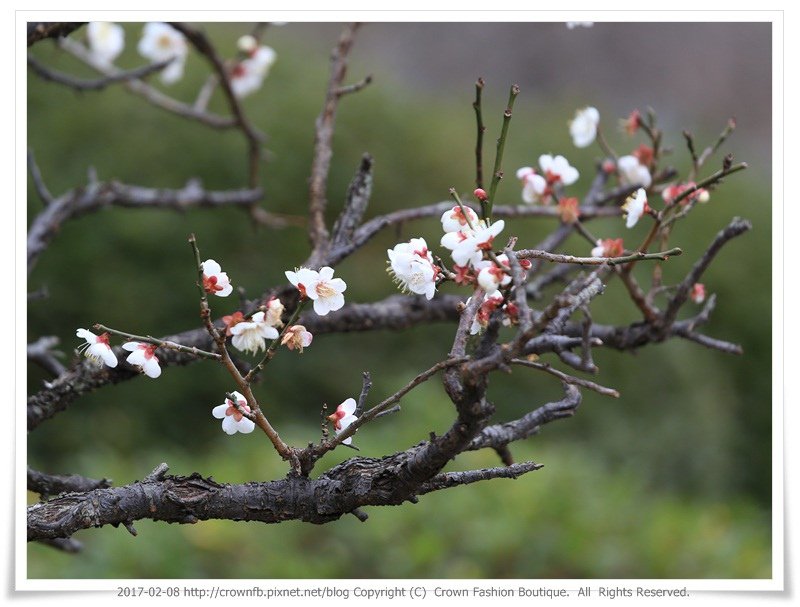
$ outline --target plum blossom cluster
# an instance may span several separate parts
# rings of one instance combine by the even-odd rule
[[[503,219],[492,223],[480,219],[474,210],[459,203],[441,215],[441,223],[444,233],[439,244],[449,251],[453,265],[448,267],[443,260],[434,258],[424,238],[413,238],[406,242],[399,243],[387,251],[389,272],[402,291],[423,295],[428,299],[433,298],[438,284],[448,279],[460,285],[470,285],[479,287],[487,293],[487,303],[477,315],[488,320],[486,314],[501,306],[509,313],[508,318],[515,317],[511,312],[512,307],[503,306],[504,295],[500,290],[509,286],[512,281],[509,259],[505,254],[497,254],[493,251],[495,239],[505,227]],[[480,200],[486,199],[486,193],[479,188],[474,194]],[[528,260],[520,260],[520,264],[526,271],[531,265]],[[476,320],[473,328],[486,326]],[[495,304],[499,297],[500,305]]]

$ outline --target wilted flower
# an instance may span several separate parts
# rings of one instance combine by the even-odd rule
[[[477,311],[470,328],[470,334],[476,334],[486,327],[493,312],[502,305],[503,297],[499,290],[492,293],[487,293],[484,297],[484,299]],[[470,300],[468,298],[467,306]]]
[[[589,146],[595,139],[600,118],[598,110],[593,107],[587,107],[576,111],[575,118],[569,124],[570,134],[576,147],[583,148]]]
[[[83,352],[87,358],[95,362],[102,361],[108,366],[113,368],[117,366],[118,362],[109,344],[109,334],[105,333],[97,335],[86,329],[80,328],[76,332],[76,336],[85,339],[86,343],[81,345],[78,350]]]
[[[153,378],[158,378],[161,374],[161,370],[158,359],[155,355],[157,345],[153,344],[131,341],[122,345],[122,348],[131,352],[125,360],[130,364],[136,366],[147,376]]]
[[[579,202],[577,198],[562,198],[558,204],[558,211],[562,222],[569,224],[575,223],[578,219],[580,215]]]
[[[240,310],[231,315],[227,315],[223,316],[222,320],[226,328],[225,333],[227,337],[232,335],[231,331],[234,326],[241,322],[245,320],[243,313]]]
[[[304,347],[308,347],[312,343],[313,335],[305,329],[304,325],[293,325],[285,331],[280,344],[287,346],[291,350],[298,349],[301,354]]]
[[[114,61],[124,49],[124,29],[120,25],[109,22],[90,22],[87,27],[87,37],[89,49],[92,59],[98,63],[106,66],[111,65]]]
[[[626,217],[626,227],[631,228],[636,225],[638,221],[645,212],[647,208],[647,198],[645,190],[643,188],[639,188],[636,192],[628,197],[622,207]]]
[[[203,275],[203,288],[207,293],[214,294],[220,297],[227,297],[232,291],[232,286],[226,273],[221,271],[220,265],[211,258],[201,264]]]
[[[641,115],[638,109],[634,109],[629,115],[626,119],[620,121],[621,123],[621,127],[626,131],[628,135],[632,135],[641,127],[642,123],[641,119]]]
[[[591,250],[591,256],[596,257],[620,257],[624,253],[623,240],[621,237],[616,239],[605,239],[597,241],[597,246]]]
[[[213,408],[212,415],[218,419],[222,419],[222,428],[227,434],[232,435],[237,432],[246,433],[251,433],[255,427],[255,423],[243,415],[242,410],[249,414],[251,411],[244,396],[235,390],[232,394],[234,396],[239,407],[238,409],[231,400],[226,398],[224,403]]]
[[[354,422],[358,419],[354,414],[357,406],[356,402],[353,398],[349,398],[338,406],[335,412],[327,417],[333,423],[337,436],[343,432]],[[350,445],[353,437],[348,437],[341,442]]]
[[[253,315],[249,321],[241,321],[231,327],[230,332],[232,336],[232,345],[241,351],[248,352],[255,354],[261,349],[266,349],[266,339],[276,339],[279,335],[277,329],[268,325],[265,321],[265,316],[264,312],[258,312]]]
[[[271,327],[279,328],[283,326],[283,323],[281,319],[285,308],[281,301],[276,297],[271,297],[267,303],[265,321]]]
[[[138,45],[138,53],[154,62],[161,62],[173,59],[161,72],[161,81],[166,84],[172,84],[183,76],[184,67],[188,51],[188,47],[184,35],[165,23],[157,22],[145,23],[142,37]]]

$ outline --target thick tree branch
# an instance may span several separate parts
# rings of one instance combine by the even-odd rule
[[[178,190],[149,188],[116,182],[92,183],[84,187],[74,189],[51,201],[43,211],[35,217],[28,231],[27,249],[28,273],[32,270],[36,262],[58,232],[65,221],[105,207],[116,206],[131,208],[165,208],[182,211],[194,208],[218,208],[224,206],[234,206],[249,209],[263,197],[262,189],[247,190],[209,191],[204,189],[198,180],[190,180],[184,187]],[[286,225],[285,219],[265,212],[267,221],[276,228]]]
[[[77,492],[81,493],[90,491],[100,488],[106,488],[111,486],[111,481],[108,479],[93,479],[76,475],[54,475],[48,474],[29,468],[27,470],[27,490],[40,494],[42,500],[46,500],[51,496],[66,493]]]
[[[27,22],[27,46],[29,47],[42,40],[50,38],[61,38],[68,35],[85,24],[85,22]]]

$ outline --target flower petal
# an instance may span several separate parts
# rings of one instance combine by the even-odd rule
[[[218,419],[222,419],[226,417],[226,412],[228,408],[227,402],[217,406],[212,409],[212,416]]]

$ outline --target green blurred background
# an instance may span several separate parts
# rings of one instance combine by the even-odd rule
[[[565,154],[583,175],[571,193],[585,193],[599,149],[574,149],[565,126],[577,107],[596,105],[611,146],[626,154],[641,142],[617,131],[616,122],[635,108],[655,107],[674,153],[668,160],[685,174],[688,164],[680,129],[691,129],[700,145],[710,144],[732,114],[740,127],[722,150],[750,163],[676,228],[672,242],[686,252],[665,266],[667,279],[680,279],[718,231],[736,214],[752,220],[754,231],[728,245],[703,280],[719,302],[705,333],[742,344],[746,355],[737,358],[677,340],[630,354],[598,350],[599,381],[622,392],[618,401],[586,391],[578,414],[511,448],[518,461],[533,459],[546,467],[515,481],[498,480],[423,496],[416,505],[370,510],[366,524],[350,516],[322,527],[298,523],[274,525],[212,521],[183,526],[139,521],[137,539],[114,527],[79,532],[85,552],[71,556],[34,543],[27,548],[29,578],[300,578],[333,577],[547,578],[762,578],[771,576],[771,200],[770,35],[769,24],[601,24],[569,31],[563,24],[431,24],[366,24],[353,47],[349,82],[373,73],[375,83],[341,102],[329,186],[329,219],[335,217],[362,152],[375,158],[375,184],[368,216],[446,199],[449,186],[468,193],[473,187],[474,116],[471,105],[477,75],[485,78],[486,163],[490,163],[509,84],[521,84],[505,156],[506,174],[548,152]],[[196,232],[205,258],[214,257],[250,297],[284,281],[283,272],[305,260],[308,250],[304,229],[254,230],[246,214],[235,210],[175,212],[112,209],[65,223],[29,278],[29,292],[46,286],[51,297],[28,305],[28,339],[57,334],[69,361],[74,359],[75,329],[101,323],[135,333],[161,335],[198,327],[194,267],[185,236]],[[117,486],[142,478],[163,460],[174,474],[200,473],[230,483],[279,478],[286,468],[260,434],[226,436],[209,412],[232,386],[223,369],[209,362],[169,369],[156,382],[143,377],[83,397],[28,436],[29,466],[48,472],[112,478]],[[245,147],[239,132],[217,132],[158,110],[117,87],[79,94],[29,76],[28,137],[50,190],[57,194],[86,183],[87,167],[94,166],[100,179],[175,189],[197,175],[210,189],[232,189],[246,183]],[[318,439],[320,404],[335,405],[360,391],[362,370],[371,370],[375,403],[448,352],[453,326],[432,325],[404,331],[319,336],[303,355],[283,351],[255,390],[283,437],[295,445]],[[288,24],[265,33],[279,57],[262,90],[243,102],[254,123],[268,134],[264,208],[304,216],[315,119],[326,88],[329,51],[338,37],[339,24]],[[375,423],[357,437],[361,455],[376,457],[399,450],[449,426],[453,411],[439,383],[432,380],[403,401],[403,412]],[[350,302],[371,302],[396,292],[385,272],[385,249],[414,235],[438,242],[441,226],[434,219],[383,233],[338,267]],[[490,396],[504,421],[562,395],[555,378],[521,370],[491,379]],[[616,281],[591,307],[596,323],[630,323],[639,317]],[[167,90],[190,103],[209,72],[203,60],[192,52],[184,79]],[[39,43],[30,52],[53,68],[88,77],[92,74],[50,43]],[[551,222],[514,220],[505,230],[530,247],[555,226]],[[246,24],[205,25],[223,55],[231,56]],[[597,235],[637,241],[646,234],[646,221],[625,234],[618,218],[590,223]],[[495,453],[466,453],[450,466],[453,470],[498,465]],[[141,24],[126,24],[127,48],[117,65],[134,68]],[[519,185],[511,178],[500,186],[498,203],[519,203]],[[46,376],[30,365],[29,391],[37,392]],[[232,312],[235,299],[213,301],[215,316]],[[340,449],[322,462],[318,472],[353,454]],[[42,207],[31,185],[28,200],[29,221]],[[573,237],[562,250],[586,255],[585,242]],[[219,94],[210,107],[226,111]]]

